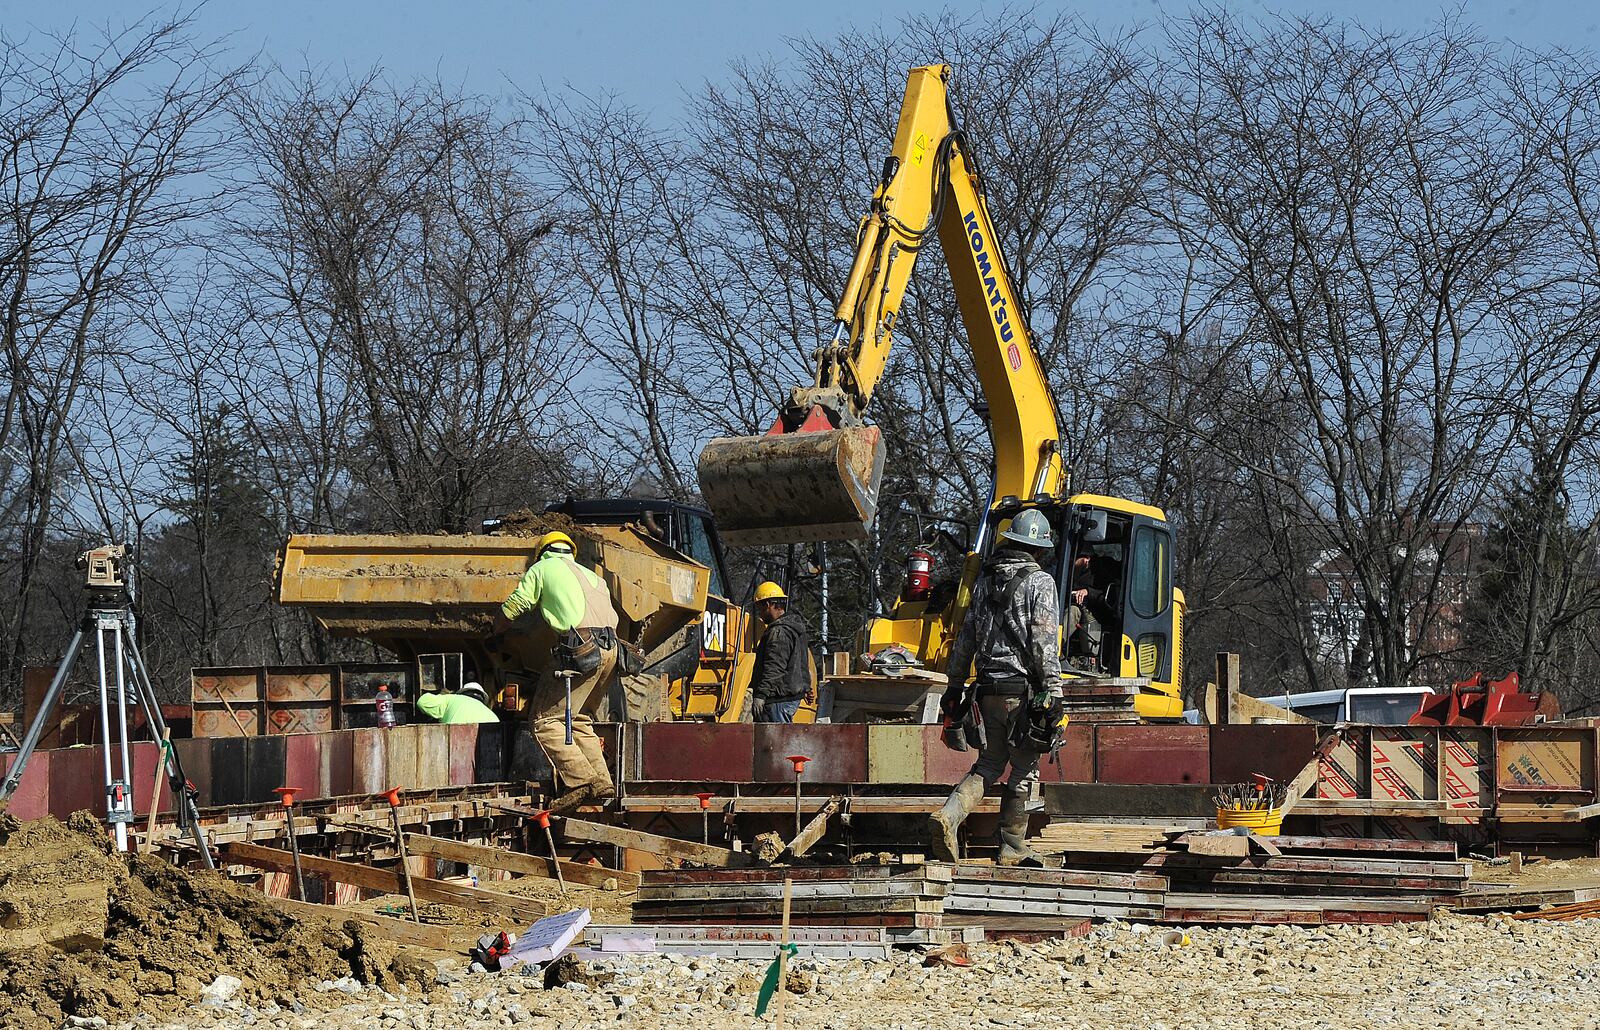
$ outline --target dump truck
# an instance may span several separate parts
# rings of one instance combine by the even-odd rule
[[[707,511],[667,500],[616,498],[566,502],[542,512],[522,512],[486,523],[480,534],[299,534],[289,537],[278,562],[279,603],[308,610],[332,636],[368,640],[406,659],[427,653],[460,652],[505,712],[522,709],[554,638],[545,629],[493,633],[494,615],[532,561],[540,535],[559,529],[577,542],[577,560],[603,577],[620,619],[618,636],[632,653],[635,671],[623,675],[613,698],[613,718],[737,721],[749,719],[748,687],[760,623],[729,596],[727,565],[713,520]],[[806,706],[797,722],[814,720],[815,706]]]

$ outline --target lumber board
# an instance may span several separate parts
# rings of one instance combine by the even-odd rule
[[[380,937],[393,942],[441,951],[460,951],[452,942],[449,928],[415,923],[383,915],[333,906],[301,902],[295,899],[268,897],[269,903],[298,916],[321,916],[339,924],[349,920],[359,921]]]
[[[834,796],[820,809],[787,846],[788,853],[794,857],[804,857],[810,850],[825,835],[830,818],[843,807],[844,800],[843,796]]]
[[[905,865],[843,865],[804,867],[757,867],[734,869],[679,869],[647,870],[642,875],[643,884],[647,886],[729,883],[782,883],[786,878],[796,883],[826,880],[874,880],[902,878],[948,884],[953,879],[953,868],[948,864],[930,863]]]
[[[859,900],[863,905],[874,904],[878,899],[910,897],[934,899],[945,897],[946,885],[906,880],[790,883],[791,896],[796,900],[831,898]],[[636,903],[706,901],[728,900],[733,901],[781,901],[785,890],[783,884],[723,884],[696,886],[643,886],[639,888]]]
[[[750,855],[720,847],[663,836],[629,828],[571,818],[561,819],[562,834],[568,838],[647,852],[662,857],[714,867],[734,867],[750,862]]]
[[[1045,908],[1059,904],[1078,903],[1115,903],[1160,904],[1167,894],[1165,890],[1143,891],[1080,887],[1048,888],[994,883],[967,887],[959,885],[946,896],[947,908],[964,907],[975,899],[992,898],[1025,902]]]
[[[547,906],[536,900],[450,883],[427,877],[410,876],[412,888],[417,900],[456,906],[469,910],[530,923],[548,914]],[[362,865],[311,856],[302,856],[301,863],[304,874],[389,894],[403,894],[405,889],[400,873]],[[244,843],[232,843],[222,849],[226,861],[281,872],[292,872],[294,868],[291,852]]]
[[[1533,909],[1549,906],[1562,906],[1600,900],[1600,887],[1484,891],[1480,889],[1447,900],[1444,904],[1455,911],[1472,913]]]
[[[954,882],[958,889],[965,889],[967,884],[991,884],[1036,885],[1046,887],[1063,887],[1078,886],[1113,889],[1136,890],[1164,890],[1169,886],[1166,878],[1156,874],[1129,872],[1068,869],[1038,869],[971,864],[962,864],[955,867]]]
[[[1122,901],[1099,902],[1093,901],[1047,903],[1006,898],[975,896],[963,899],[959,907],[948,903],[944,912],[952,917],[969,913],[1026,915],[1041,915],[1062,919],[1071,917],[1160,919],[1165,911],[1162,899],[1141,903]]]
[[[408,853],[554,880],[557,873],[547,858],[490,846],[458,842],[430,836],[407,833],[405,837]],[[640,885],[639,873],[561,860],[559,864],[560,873],[566,882],[601,888],[610,880],[621,890],[632,890]]]

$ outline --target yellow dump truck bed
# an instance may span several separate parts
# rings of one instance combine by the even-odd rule
[[[279,562],[279,601],[307,609],[334,635],[366,638],[406,652],[452,644],[488,635],[496,609],[512,591],[533,558],[538,537],[509,535],[299,535],[290,536]],[[623,636],[648,651],[700,617],[706,606],[710,570],[634,526],[579,526],[572,532],[578,543],[578,560],[604,577],[622,620]]]

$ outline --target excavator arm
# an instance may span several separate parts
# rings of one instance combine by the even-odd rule
[[[949,66],[935,65],[911,69],[892,150],[866,216],[862,219],[854,261],[836,310],[833,336],[817,352],[813,384],[796,388],[766,435],[712,439],[701,453],[698,469],[703,495],[726,541],[738,545],[864,538],[875,516],[882,476],[884,447],[879,430],[863,421],[889,358],[895,325],[918,254],[936,232],[948,266],[978,377],[987,403],[994,458],[994,498],[1056,495],[1062,486],[1058,417],[985,201],[975,156],[958,127],[948,93]]]

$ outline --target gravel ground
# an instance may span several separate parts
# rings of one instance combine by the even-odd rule
[[[1446,916],[1427,923],[1372,927],[1211,929],[1191,931],[1189,946],[1163,945],[1164,928],[1109,923],[1085,938],[1025,945],[1004,942],[971,947],[972,967],[924,968],[910,952],[892,961],[798,961],[792,982],[806,993],[790,996],[788,1024],[810,1030],[1003,1027],[1194,1029],[1200,1027],[1306,1028],[1515,1026],[1520,1029],[1600,1027],[1600,920],[1554,923]],[[511,1027],[569,1030],[592,1027],[744,1028],[765,1023],[752,1017],[759,962],[641,956],[585,965],[599,983],[544,989],[541,977],[516,974],[466,974],[458,964],[443,963],[439,983],[425,996],[390,996],[349,981],[306,994],[302,1012],[245,1008],[223,999],[200,1007],[182,1024],[144,1019],[120,1026],[139,1030],[252,1027],[263,1030],[444,1030]]]

